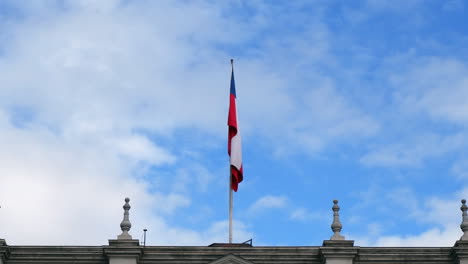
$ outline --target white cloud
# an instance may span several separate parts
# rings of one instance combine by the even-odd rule
[[[230,56],[212,47],[220,43],[236,43],[248,40],[251,35],[262,27],[239,18],[222,16],[224,5],[209,5],[202,2],[183,4],[163,1],[157,5],[106,1],[98,4],[91,1],[72,1],[64,3],[65,11],[57,7],[39,8],[26,13],[28,18],[3,28],[12,36],[4,45],[5,55],[0,61],[0,81],[5,88],[0,93],[0,103],[7,109],[23,106],[36,113],[30,122],[40,122],[71,137],[85,132],[90,138],[119,131],[138,138],[139,155],[168,154],[154,146],[152,150],[140,148],[145,139],[133,131],[149,131],[169,136],[175,129],[187,128],[208,131],[212,135],[224,135],[224,129],[218,124],[225,123],[227,103],[228,71],[227,60],[219,60]],[[331,80],[325,80],[316,73],[305,72],[300,74],[314,77],[318,82],[307,88],[303,96],[291,92],[288,73],[275,72],[264,58],[256,59],[240,59],[240,67],[236,68],[241,119],[246,132],[270,131],[272,147],[280,149],[286,143],[277,141],[279,135],[289,135],[285,141],[293,143],[286,152],[298,149],[313,153],[322,150],[326,145],[372,135],[378,130],[377,122],[348,101],[334,88]],[[313,39],[306,41],[298,37],[289,39],[301,60],[317,59],[331,61],[328,49],[330,42],[328,28],[322,23],[316,22],[310,26],[317,30],[306,33]],[[278,54],[281,47],[273,45],[264,47],[272,54]],[[294,58],[289,61],[281,59],[285,66],[297,63]],[[133,142],[130,146],[135,150],[135,139],[127,138]],[[258,9],[260,13],[269,11]]]
[[[287,204],[288,200],[288,198],[284,196],[267,195],[260,198],[256,201],[249,207],[248,211],[250,214],[254,214],[258,213],[263,210],[268,209],[278,209],[285,208]]]
[[[434,57],[432,58],[422,58],[408,68],[406,72],[400,75],[396,75],[392,78],[395,86],[401,87],[397,96],[398,100],[408,112],[420,111],[427,114],[436,120],[448,121],[457,124],[464,124],[468,119],[468,68],[466,64],[456,59]]]
[[[155,200],[155,204],[157,204],[156,210],[161,211],[161,212],[171,214],[177,209],[189,206],[191,202],[191,200],[187,197],[183,195],[179,194],[171,193],[167,195],[159,194],[161,193],[155,193],[157,194],[153,194]]]
[[[212,172],[205,167],[200,164],[191,162],[193,163],[186,164],[183,168],[179,168],[174,171],[172,177],[176,178],[172,187],[175,190],[179,192],[185,193],[196,190],[200,192],[204,192],[208,191],[215,178]]]
[[[304,208],[297,208],[292,211],[289,216],[290,219],[293,220],[304,222],[316,220],[329,220],[330,214],[321,213],[317,212],[310,212],[308,209]]]
[[[466,159],[460,159],[453,164],[451,170],[457,177],[457,178],[462,180],[464,179],[468,179],[468,160]]]
[[[154,232],[152,228],[148,230],[148,242],[154,245],[202,245],[206,246],[218,242],[222,243],[228,241],[228,221],[221,221],[215,222],[208,227],[208,228],[198,232],[188,229],[176,229],[169,226],[157,219],[153,219],[152,226],[158,229]],[[233,242],[243,242],[254,237],[252,232],[248,231],[248,227],[243,222],[235,221],[233,223],[233,235],[234,233]]]
[[[194,204],[187,186],[196,185],[201,193],[206,191],[215,178],[208,168],[196,162],[180,169],[179,145],[168,145],[177,130],[188,130],[190,135],[201,133],[209,142],[196,144],[215,144],[218,139],[225,136],[230,54],[216,47],[254,41],[264,46],[243,51],[236,63],[240,118],[246,137],[255,133],[264,134],[259,143],[280,153],[304,152],[315,154],[332,145],[350,142],[375,135],[380,129],[379,121],[350,100],[331,78],[324,77],[322,72],[304,66],[313,61],[336,66],[337,62],[330,52],[331,38],[329,28],[318,19],[308,24],[309,31],[303,35],[285,37],[285,42],[272,39],[260,42],[257,38],[273,11],[263,7],[251,18],[224,15],[226,8],[237,3],[176,2],[170,1],[147,2],[97,1],[65,1],[61,6],[52,1],[28,3],[10,1],[24,15],[1,24],[0,59],[0,163],[0,204],[0,225],[6,229],[4,236],[13,244],[93,244],[117,236],[123,197],[131,196],[133,233],[138,234],[143,227],[147,227],[156,244],[201,244],[223,239],[226,222],[215,222],[208,228],[201,230],[189,230],[169,224],[169,219],[179,210]],[[418,150],[414,159],[398,146],[389,154],[377,148],[374,163],[401,163],[400,155],[414,162],[421,160],[423,149]],[[268,195],[259,199],[250,207],[249,212],[288,207],[288,197]],[[139,176],[159,166],[171,166],[170,188],[161,190],[157,180]],[[438,107],[433,116],[451,116],[450,120],[465,120],[463,104],[460,99],[455,108]],[[453,82],[457,96],[464,96],[464,78]],[[290,216],[295,219],[311,218],[313,214],[299,209]],[[433,103],[436,93],[416,103],[423,108]],[[239,223],[239,237],[251,238],[248,227]],[[284,58],[285,50],[295,53],[292,57]],[[304,79],[311,85],[303,87]],[[82,236],[85,229],[89,236]],[[271,64],[275,59],[281,63]]]
[[[298,208],[291,213],[290,218],[291,219],[295,220],[299,220],[303,221],[307,219],[309,215],[309,214],[305,208]]]
[[[137,238],[143,226],[152,231],[154,243],[191,244],[203,245],[221,237],[220,224],[215,222],[206,230],[190,230],[167,224],[168,219],[179,210],[192,204],[191,195],[176,186],[161,190],[157,179],[141,176],[160,166],[177,166],[181,170],[190,170],[194,178],[190,180],[203,192],[214,178],[208,169],[194,161],[186,168],[181,167],[170,146],[162,146],[161,137],[170,137],[175,129],[217,130],[218,124],[225,123],[225,117],[226,95],[220,87],[228,87],[228,66],[224,70],[213,57],[228,57],[223,54],[214,55],[209,48],[203,48],[195,42],[217,43],[232,39],[231,34],[237,25],[230,26],[220,15],[218,6],[199,6],[192,4],[173,6],[165,2],[147,6],[135,4],[122,5],[122,1],[71,1],[64,3],[63,10],[51,2],[27,6],[12,2],[26,17],[0,25],[1,31],[10,37],[1,43],[0,70],[0,165],[0,202],[2,206],[0,224],[7,230],[1,234],[11,244],[89,244],[104,243],[118,234],[124,196],[131,197],[131,219],[134,226],[131,233]],[[239,234],[251,237],[240,222],[237,227]]]
[[[5,125],[4,118],[0,124],[1,130],[1,143],[2,147],[0,151],[1,171],[0,200],[2,204],[2,216],[0,220],[1,224],[5,228],[2,235],[12,243],[28,244],[33,243],[42,244],[51,243],[60,244],[95,243],[103,241],[113,233],[113,226],[108,223],[118,222],[121,217],[120,205],[112,207],[112,204],[120,203],[127,194],[137,201],[133,205],[142,206],[147,206],[146,201],[151,201],[151,196],[145,191],[145,185],[126,176],[130,172],[117,157],[109,153],[104,149],[94,148],[87,146],[77,146],[72,142],[67,142],[44,130],[24,131]],[[83,237],[83,230],[90,233]]]
[[[142,229],[147,227],[150,231],[148,242],[155,244],[206,245],[215,241],[224,241],[224,222],[213,222],[210,228],[196,231],[169,225],[165,216],[191,204],[190,198],[184,194],[155,192],[151,192],[147,189],[154,184],[143,179],[132,177],[132,161],[120,158],[112,149],[100,148],[94,145],[82,146],[41,129],[30,131],[9,126],[3,116],[0,126],[0,143],[3,147],[0,151],[1,168],[0,201],[2,207],[0,211],[0,225],[4,227],[1,236],[7,239],[10,244],[107,244],[107,239],[116,237],[120,232],[119,224],[122,218],[123,197],[131,196],[131,205],[130,216],[133,226],[131,234],[138,239]],[[253,237],[244,224],[236,223],[236,235],[241,239]]]
[[[372,232],[373,227],[369,225],[369,232],[364,236],[355,236],[356,243],[362,246],[402,247],[427,246],[452,246],[463,234],[459,227],[462,220],[460,208],[460,199],[443,199],[436,197],[430,197],[417,207],[410,205],[410,214],[413,220],[422,223],[429,224],[429,227],[424,231],[409,235],[401,235],[395,234],[386,236],[385,223],[377,224],[376,229]],[[466,197],[468,194],[468,189],[463,189],[455,194],[456,197]],[[411,197],[407,198],[411,201]]]
[[[421,166],[429,159],[438,157],[464,149],[468,144],[464,125],[468,119],[468,67],[462,62],[456,59],[439,57],[417,57],[411,53],[400,58],[392,58],[404,65],[403,69],[394,70],[390,75],[390,82],[395,89],[393,95],[395,103],[391,115],[394,120],[388,120],[388,127],[393,135],[387,136],[384,144],[377,144],[369,147],[369,152],[361,157],[361,163],[370,166]],[[393,126],[399,128],[394,130]]]
[[[362,163],[368,166],[418,166],[422,165],[424,161],[430,158],[438,157],[447,153],[461,149],[468,143],[465,135],[461,133],[450,135],[441,135],[430,133],[421,133],[422,134],[412,136],[405,138],[401,138],[399,143],[382,145],[364,155],[360,160]]]
[[[457,232],[455,227],[447,227],[442,230],[438,228],[434,228],[417,235],[413,236],[385,236],[378,238],[373,246],[389,247],[407,247],[442,246],[452,246],[459,237],[459,232]]]
[[[292,142],[301,146],[304,151],[310,154],[315,154],[319,152],[326,146],[331,146],[344,142],[356,141],[373,135],[379,131],[379,123],[369,115],[360,111],[358,107],[354,106],[343,96],[338,91],[330,79],[322,79],[304,92],[300,101],[298,114],[291,118],[290,124],[287,129],[287,141],[282,144],[290,148]]]
[[[121,138],[117,139],[110,143],[118,149],[116,152],[119,153],[123,153],[128,156],[134,159],[142,161],[146,161],[152,164],[158,165],[164,163],[172,163],[175,161],[175,157],[166,150],[153,144],[152,142],[145,137],[138,135],[133,135],[125,138]]]

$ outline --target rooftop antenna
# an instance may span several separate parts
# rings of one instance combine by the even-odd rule
[[[144,233],[144,236],[143,245],[145,249],[146,243],[146,235],[147,229],[145,229],[147,228],[143,229]]]
[[[242,244],[247,244],[251,246],[252,246],[253,242],[253,239],[252,238],[248,240],[243,242]]]

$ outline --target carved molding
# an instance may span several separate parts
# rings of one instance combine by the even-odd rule
[[[238,256],[236,256],[231,254],[226,256],[225,256],[214,261],[208,264],[253,264],[253,263]]]

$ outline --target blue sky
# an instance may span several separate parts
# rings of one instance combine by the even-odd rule
[[[319,245],[331,236],[332,199],[340,200],[343,234],[360,246],[451,246],[460,236],[460,199],[468,197],[468,156],[465,151],[468,146],[468,51],[467,2],[454,0],[402,1],[121,1],[117,0],[41,1],[4,1],[0,2],[0,234],[9,244],[103,244],[118,235],[124,197],[130,196],[133,238],[141,238],[143,227],[148,229],[148,245],[203,245],[227,241],[228,198],[227,115],[231,57],[235,60],[239,119],[243,136],[244,178],[234,199],[234,240],[240,243],[253,237],[254,245]]]

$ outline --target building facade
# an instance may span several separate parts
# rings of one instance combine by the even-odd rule
[[[109,240],[109,245],[97,246],[32,246],[8,245],[4,239],[0,239],[0,264],[47,264],[51,263],[70,264],[271,264],[369,264],[373,263],[384,264],[410,263],[445,264],[468,264],[468,221],[466,201],[462,199],[462,222],[460,226],[463,232],[461,238],[451,247],[362,247],[354,245],[354,240],[347,240],[340,234],[342,227],[340,222],[338,201],[335,200],[332,209],[334,214],[332,225],[333,234],[330,240],[324,240],[322,246],[288,247],[273,246],[265,247],[259,247],[248,244],[231,244],[217,243],[207,246],[142,246],[138,240],[133,239],[129,233],[131,226],[129,215],[130,206],[128,197],[126,198],[124,208],[124,218],[121,224],[122,233],[115,239]]]

